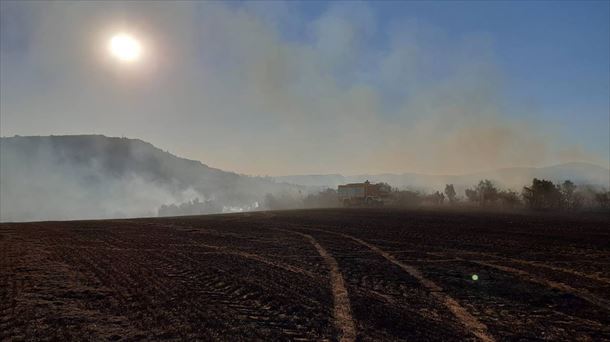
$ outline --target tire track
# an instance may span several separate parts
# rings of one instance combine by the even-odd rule
[[[295,339],[306,341],[320,340],[307,329],[305,322],[296,320],[292,317],[284,318],[285,310],[274,300],[264,295],[271,290],[263,284],[245,283],[240,279],[227,274],[220,268],[215,268],[202,274],[194,271],[194,266],[198,265],[198,260],[185,254],[177,253],[180,249],[157,250],[147,257],[148,263],[143,263],[141,257],[130,261],[139,265],[139,277],[135,279],[124,279],[128,283],[136,281],[133,285],[125,286],[122,281],[110,281],[114,285],[119,284],[120,293],[127,293],[127,301],[135,301],[139,306],[138,310],[150,318],[146,321],[163,327],[172,322],[181,322],[184,327],[180,330],[157,331],[149,325],[143,326],[148,330],[154,330],[153,337],[165,333],[183,337],[189,334],[205,335],[210,333],[206,329],[229,329],[231,325],[248,324],[265,327]],[[214,254],[231,255],[272,266],[301,275],[310,276],[322,282],[323,277],[295,267],[267,259],[254,254],[233,250],[227,247],[193,243],[181,245],[168,244],[173,247],[200,247],[212,249]],[[193,323],[193,316],[206,320],[215,321],[219,326],[213,328],[208,326],[201,327]],[[145,293],[132,293],[130,289],[144,287],[143,284],[148,284],[147,289],[153,290]],[[167,305],[180,308],[176,310],[160,310]],[[115,256],[124,259],[128,254],[116,252]],[[107,238],[103,244],[110,246],[114,245]],[[120,274],[133,275],[125,268]],[[130,250],[123,250],[131,253],[138,252],[137,248]],[[176,293],[181,293],[190,299],[181,298]],[[118,265],[128,265],[128,262],[119,262]],[[126,302],[122,301],[120,306],[127,307]],[[207,298],[203,302],[198,298]],[[115,266],[115,271],[122,270]],[[166,255],[168,251],[172,256]]]
[[[585,273],[567,268],[554,266],[539,262],[520,259],[508,257],[504,257],[489,253],[467,251],[456,249],[449,250],[452,251],[464,254],[468,254],[479,255],[493,258],[495,259],[513,262],[518,264],[527,265],[543,268],[574,275],[586,278],[607,284],[610,284],[610,279],[598,275]]]
[[[564,283],[537,276],[524,270],[485,261],[467,259],[456,255],[453,260],[481,265],[507,273],[515,275],[522,279],[567,293],[574,295],[594,305],[610,311],[610,301],[599,297],[585,289],[577,289]],[[587,278],[607,284],[610,279],[580,272],[574,270],[558,267],[537,262],[520,259],[499,256],[494,254],[479,252],[474,252],[457,249],[447,249],[450,251],[457,253],[477,255],[493,258],[502,261],[506,261],[513,262],[518,264],[536,266]],[[424,252],[425,254],[440,257],[446,257],[448,253],[442,252]],[[345,235],[339,233],[327,232],[334,234]]]
[[[287,314],[285,306],[280,305],[276,298],[267,295],[277,291],[273,284],[262,282],[245,282],[239,278],[226,273],[220,268],[210,276],[202,276],[193,272],[191,267],[176,266],[176,261],[180,260],[179,265],[197,265],[198,261],[192,257],[193,249],[202,248],[208,249],[213,253],[241,258],[285,271],[314,280],[311,284],[321,284],[328,280],[321,273],[309,271],[300,267],[228,246],[207,244],[188,236],[181,243],[171,243],[165,245],[181,252],[174,256],[175,260],[166,259],[164,268],[171,269],[169,273],[176,291],[193,292],[210,300],[205,304],[197,300],[190,301],[188,305],[202,317],[222,317],[223,321],[236,323],[235,328],[242,329],[247,325],[254,325],[270,330],[272,334],[282,333],[274,337],[266,336],[266,338],[275,339],[280,337],[303,341],[314,341],[327,340],[322,331],[313,331],[308,326],[309,322],[304,318],[319,318],[308,314],[297,316]],[[301,302],[308,302],[305,306],[310,309],[320,304],[316,301],[296,292],[291,295],[301,297]],[[211,230],[212,235],[223,236],[228,235]],[[209,236],[208,231],[197,230]],[[324,312],[325,307],[321,307],[320,312]],[[174,229],[181,226],[172,225]],[[214,313],[210,316],[210,311]]]
[[[457,257],[453,260],[476,264],[496,269],[497,270],[515,275],[525,280],[558,290],[563,292],[572,294],[592,304],[600,307],[606,310],[610,311],[610,301],[599,297],[584,289],[577,289],[566,284],[536,276],[526,271],[507,266],[499,265],[483,261],[471,260]],[[345,234],[329,232],[327,233],[337,234],[361,243],[367,245],[367,243],[354,237]],[[521,259],[503,258],[497,256],[495,258],[518,262],[520,260],[525,264],[530,264],[530,262]],[[445,257],[446,253],[430,252],[424,252],[427,254],[441,257]],[[388,253],[385,253],[393,258],[396,262],[401,263]],[[531,264],[538,266],[542,264],[531,262]],[[561,271],[570,271],[566,269],[558,268]],[[578,273],[578,275],[585,275],[575,271],[570,273]],[[543,265],[549,268],[556,268],[552,266]],[[369,245],[372,250],[376,246]],[[475,253],[482,255],[487,253]],[[377,248],[381,253],[383,251]]]
[[[303,268],[292,265],[282,262],[273,260],[256,254],[243,251],[233,248],[202,243],[197,240],[191,238],[187,240],[191,243],[184,246],[195,247],[202,247],[214,250],[218,253],[237,256],[256,261],[290,272],[300,274],[317,280],[321,280],[323,276],[307,270]],[[237,234],[222,232],[213,229],[199,228],[193,226],[163,225],[167,227],[174,229],[192,228],[203,234],[224,237],[230,236],[231,237],[245,239],[251,241],[257,240]],[[169,246],[176,246],[173,244],[166,244]]]
[[[312,334],[300,318],[290,317],[285,317],[285,308],[279,305],[277,301],[264,295],[274,290],[262,284],[258,284],[254,282],[246,282],[237,276],[230,274],[219,268],[214,269],[206,274],[199,274],[190,267],[182,269],[176,269],[174,276],[175,292],[190,292],[191,301],[181,303],[197,313],[199,317],[213,317],[236,327],[254,323],[255,326],[280,331],[282,335],[289,335],[294,338],[306,341],[313,341],[320,338]],[[197,263],[198,261],[185,255],[176,255],[184,265]],[[204,302],[196,298],[205,298]],[[260,334],[257,338],[263,338]],[[273,338],[269,336],[265,338]]]
[[[484,266],[498,270],[507,273],[515,275],[524,280],[535,283],[574,295],[594,305],[610,311],[610,301],[599,297],[592,293],[584,289],[577,289],[564,283],[543,278],[532,274],[524,270],[512,267],[500,265],[484,261],[465,259],[461,257],[456,257],[455,260]],[[426,254],[438,256],[445,256],[445,253],[431,252],[426,252]],[[496,258],[501,259],[512,261],[512,258]],[[526,260],[525,264],[530,264]],[[480,255],[485,253],[476,253]]]
[[[541,262],[503,256],[491,253],[472,251],[452,248],[448,248],[444,251],[450,251],[458,254],[467,255],[476,255],[493,258],[502,261],[512,262],[517,264],[526,265],[549,269],[555,271],[574,275],[610,285],[610,278],[605,277],[595,274],[581,272],[573,269],[551,265]],[[429,252],[423,252],[426,254],[442,257],[446,257],[449,253]],[[404,250],[404,252],[416,252],[415,248],[410,250]],[[440,262],[441,259],[433,261],[428,260],[425,262]],[[464,258],[456,257],[451,260],[463,259]],[[391,242],[387,240],[376,240],[378,241]],[[397,253],[397,251],[391,253]]]
[[[579,297],[589,302],[590,303],[605,309],[605,310],[610,311],[610,301],[600,298],[588,291],[583,289],[577,289],[563,283],[538,277],[526,271],[506,266],[499,265],[487,262],[462,259],[460,257],[460,260],[473,263],[480,265],[485,266],[516,275],[525,280],[536,283],[559,290],[563,292],[570,293]]]
[[[584,289],[577,289],[564,283],[543,278],[532,274],[526,271],[512,267],[500,265],[483,261],[471,260],[456,256],[454,260],[486,266],[500,271],[518,276],[522,279],[574,295],[594,305],[610,311],[610,301],[602,298]],[[600,281],[605,282],[607,278],[601,278],[596,277],[576,271],[572,271],[568,269],[561,268],[520,259],[504,258],[496,256],[497,259],[505,259],[509,261],[514,261],[518,263],[523,260],[523,264],[530,264],[545,267],[559,271],[564,271],[567,273],[571,273]],[[346,234],[314,228],[303,228],[304,229],[324,232],[331,234],[340,235],[355,241],[360,240]],[[446,253],[434,252],[425,252],[425,254],[432,255],[439,257],[447,257]],[[361,243],[368,244],[361,240]],[[462,250],[453,250],[457,252]]]
[[[307,328],[309,322],[304,317],[315,318],[311,315],[296,316],[292,315],[286,316],[286,307],[281,305],[274,299],[264,293],[276,293],[270,283],[249,282],[247,287],[241,278],[224,273],[221,278],[219,273],[214,277],[209,277],[205,280],[192,272],[191,267],[176,273],[178,282],[185,281],[190,285],[186,288],[196,288],[199,293],[232,312],[230,316],[248,324],[265,327],[274,331],[280,331],[282,336],[301,341],[318,341],[327,339],[321,335],[322,331],[312,332],[311,328]],[[186,244],[168,244],[173,247],[206,248],[217,254],[242,258],[310,278],[314,280],[311,284],[323,284],[326,280],[323,275],[306,269],[235,248],[221,245],[211,245],[189,237]],[[194,251],[190,249],[185,253],[180,253],[175,257],[183,261],[179,264],[197,264],[197,260],[190,255]],[[302,302],[308,302],[307,308],[319,306],[319,302],[296,292],[291,295],[300,297]],[[211,308],[201,306],[197,300],[190,304],[197,306],[197,310],[204,313]],[[223,236],[229,235],[214,231],[209,231],[212,235]],[[217,312],[217,316],[221,316],[227,312]],[[206,230],[204,234],[209,235]]]
[[[348,292],[342,275],[337,262],[315,239],[311,235],[291,230],[279,229],[271,228],[275,230],[287,232],[299,235],[307,239],[316,249],[330,270],[330,278],[334,304],[333,313],[336,327],[341,333],[340,342],[351,342],[355,341],[357,334],[355,324],[351,314],[351,310]]]
[[[222,246],[218,246],[200,243],[196,243],[194,246],[209,248],[224,254],[233,255],[260,262],[270,266],[282,269],[286,271],[303,275],[315,279],[320,279],[320,276],[309,271],[301,268],[284,263],[275,261],[261,256],[256,254],[235,250]]]
[[[426,278],[417,268],[403,263],[398,260],[392,255],[371,244],[350,235],[341,233],[312,228],[303,228],[303,229],[320,231],[326,233],[338,235],[351,240],[368,248],[380,255],[390,262],[394,264],[410,275],[415,278],[426,288],[430,291],[431,295],[441,302],[458,320],[462,324],[477,337],[482,341],[491,342],[496,341],[489,333],[486,325],[472,315],[452,297],[443,292],[442,288],[432,281]]]
[[[430,294],[439,300],[453,313],[456,318],[476,336],[482,341],[495,341],[493,337],[488,333],[486,325],[479,321],[476,317],[472,316],[469,312],[454,299],[445,293],[442,288],[432,281],[428,279],[416,268],[398,261],[393,255],[384,251],[377,247],[362,240],[347,234],[337,233],[337,234],[363,245],[382,256],[387,260],[399,267],[415,278],[425,287],[432,292]]]

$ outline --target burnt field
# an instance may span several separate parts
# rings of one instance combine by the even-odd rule
[[[92,340],[319,340],[369,341],[394,340],[492,341],[533,340],[593,341],[610,339],[610,216],[568,216],[445,212],[337,209],[254,213],[173,218],[0,224],[0,340],[36,340],[67,339]]]

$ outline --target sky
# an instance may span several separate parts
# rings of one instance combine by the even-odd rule
[[[610,166],[610,2],[565,1],[481,2],[438,1],[434,2],[118,2],[4,2],[0,2],[0,135],[100,134],[142,139],[177,155],[223,169],[251,175],[401,173],[459,174],[513,166],[541,166],[578,161]],[[142,44],[142,57],[134,63],[123,63],[110,55],[107,42],[117,33],[129,33]]]

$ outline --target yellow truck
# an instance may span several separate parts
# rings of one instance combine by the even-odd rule
[[[345,207],[366,207],[383,206],[385,199],[390,195],[391,190],[390,186],[384,183],[371,184],[368,180],[363,183],[352,183],[338,186],[338,194],[339,200]]]

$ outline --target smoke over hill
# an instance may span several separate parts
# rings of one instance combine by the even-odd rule
[[[270,179],[246,176],[209,167],[202,163],[177,157],[140,140],[88,135],[74,136],[26,137],[1,138],[0,169],[1,201],[0,220],[9,221],[156,216],[161,206],[175,204],[177,207],[166,207],[162,214],[188,214],[251,210],[261,205],[267,193],[294,193],[300,191],[300,187],[276,183]]]
[[[512,168],[459,176],[443,176],[406,173],[348,176],[336,175],[313,175],[267,178],[242,175],[210,167],[197,161],[180,158],[143,141],[135,139],[105,137],[100,135],[78,135],[74,136],[22,137],[0,138],[0,221],[45,220],[187,215],[275,208],[289,209],[302,206],[306,195],[327,187],[335,188],[339,184],[369,180],[373,182],[386,182],[394,187],[432,191],[443,190],[445,184],[454,184],[458,193],[484,179],[491,179],[500,186],[518,191],[534,177],[558,181],[569,179],[578,184],[607,188],[610,182],[610,170],[590,164],[575,163],[543,168]]]

